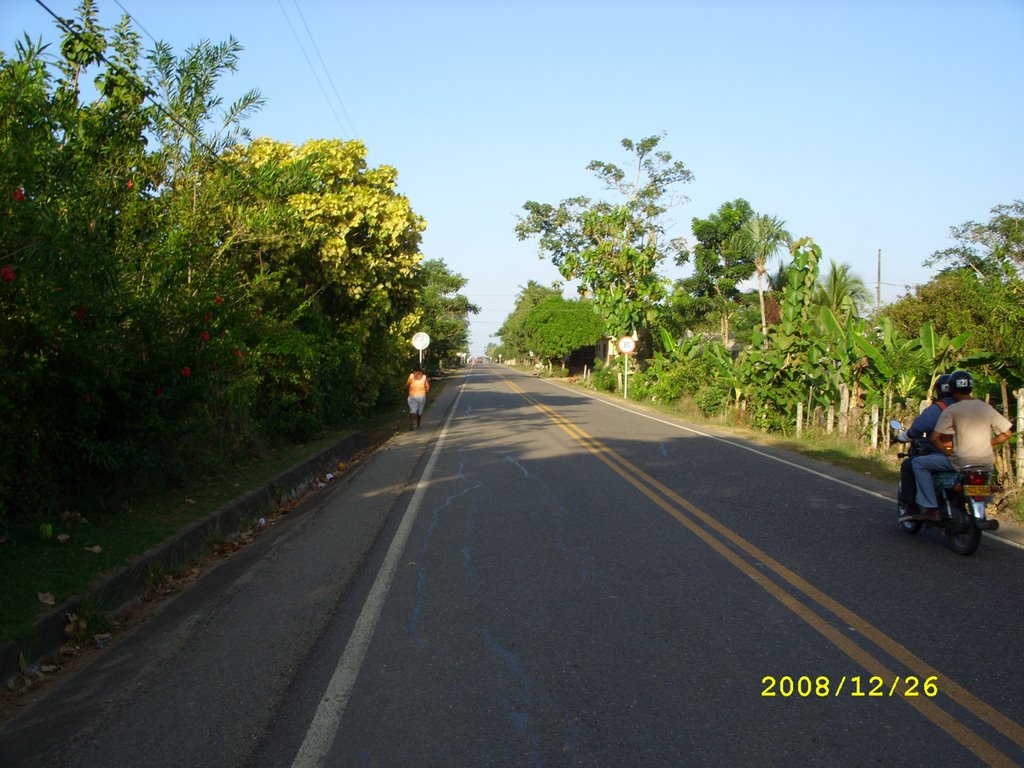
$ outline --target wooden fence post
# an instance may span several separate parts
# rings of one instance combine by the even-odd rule
[[[879,408],[877,404],[872,406],[870,415],[871,423],[871,448],[873,452],[878,449],[878,439],[879,435],[878,431],[879,425]]]
[[[1024,401],[1024,388],[1020,388],[1014,393],[1017,399],[1017,419],[1016,430],[1017,434],[1016,455],[1016,485],[1024,485],[1024,433]]]
[[[835,404],[830,402],[827,410],[826,429],[827,433],[830,434],[833,432],[835,416]]]
[[[803,402],[801,401],[797,403],[796,430],[796,436],[800,437],[802,433],[803,419]]]
[[[840,399],[839,428],[840,434],[844,436],[848,434],[849,424],[850,396],[850,391],[848,385],[844,383],[840,385]]]

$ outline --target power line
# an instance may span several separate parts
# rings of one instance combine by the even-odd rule
[[[157,98],[157,94],[147,87],[135,72],[110,61],[102,51],[98,50],[88,41],[65,19],[59,16],[54,12],[41,0],[35,0],[57,23],[63,29],[80,43],[84,45],[96,56],[98,60],[114,71],[124,76],[138,86],[144,98],[150,101],[158,111],[191,138],[213,158],[218,162],[224,162],[213,147],[207,144],[203,137],[195,133],[175,115],[166,108]],[[230,168],[237,170],[234,165],[226,164]]]
[[[353,137],[357,137],[358,133],[348,114],[337,88],[321,55],[319,49],[302,12],[297,0],[293,0],[293,2],[309,38],[312,43],[318,59],[337,100],[339,106],[344,114],[349,126],[352,130]]]
[[[282,0],[277,0],[278,5],[287,22],[290,29],[323,95],[325,100],[334,116],[342,133],[345,134],[345,129],[330,97],[322,81],[307,52],[304,44],[297,32],[290,18],[285,10]]]
[[[130,20],[145,34],[155,43],[157,43],[156,38],[139,22],[137,18],[126,9],[119,0],[114,0],[115,3]]]

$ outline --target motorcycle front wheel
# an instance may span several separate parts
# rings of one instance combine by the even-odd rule
[[[948,542],[951,549],[958,554],[968,556],[974,553],[980,544],[981,535],[981,531],[972,524],[968,524],[964,531],[958,532],[947,531]]]
[[[904,531],[910,534],[917,534],[921,529],[922,525],[922,521],[904,520],[897,520]],[[902,489],[900,486],[897,493],[897,512],[898,518],[903,517],[911,512],[908,506],[902,499]]]

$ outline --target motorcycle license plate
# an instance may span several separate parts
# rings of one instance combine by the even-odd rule
[[[965,495],[976,498],[987,497],[991,495],[991,490],[989,485],[964,485],[963,487]]]

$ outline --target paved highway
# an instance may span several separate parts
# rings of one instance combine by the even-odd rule
[[[644,412],[632,405],[490,365],[453,382],[427,412],[422,430],[400,435],[344,481],[214,571],[0,732],[0,766],[249,766],[253,768],[331,766],[1008,766],[1024,764],[1024,551],[987,537],[974,558],[958,557],[929,532],[912,538],[899,530],[887,487],[830,467]]]

